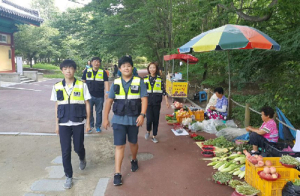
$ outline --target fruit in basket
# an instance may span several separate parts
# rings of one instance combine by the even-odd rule
[[[265,168],[264,166],[264,170],[263,170],[265,174],[271,173],[270,172],[270,168],[266,166]]]
[[[270,167],[270,172],[271,174],[275,174],[276,172],[276,168],[274,167]]]
[[[175,101],[174,104],[175,108],[182,108],[183,106],[183,104],[179,102]]]
[[[272,164],[270,160],[266,160],[265,163],[266,166],[272,166]]]

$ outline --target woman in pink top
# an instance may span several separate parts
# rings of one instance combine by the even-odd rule
[[[250,126],[246,127],[246,130],[250,132],[249,143],[249,144],[253,145],[253,149],[250,154],[259,154],[258,147],[264,148],[265,147],[265,143],[270,142],[278,142],[278,131],[277,127],[276,122],[272,119],[274,115],[274,111],[271,107],[267,106],[266,106],[262,108],[261,109],[261,117],[263,121],[263,122],[262,126],[258,129]]]

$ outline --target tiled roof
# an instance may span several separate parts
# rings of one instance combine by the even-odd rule
[[[36,10],[23,7],[11,2],[7,0],[0,0],[0,16],[1,16],[13,19],[18,20],[25,22],[32,23],[42,23],[43,21],[43,19],[39,17],[39,12]]]

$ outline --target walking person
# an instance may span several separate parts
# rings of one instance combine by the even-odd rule
[[[81,72],[84,72],[88,69],[92,67],[90,60],[89,62],[88,60],[87,65],[85,65],[85,69]]]
[[[108,117],[111,109],[111,106],[114,102],[113,109],[114,114],[112,118],[112,123],[114,139],[115,151],[115,167],[114,182],[113,182],[115,186],[122,185],[121,165],[124,157],[124,153],[126,142],[126,134],[129,142],[132,155],[131,166],[131,171],[134,172],[138,169],[138,162],[137,158],[138,146],[138,137],[139,127],[143,125],[144,120],[147,107],[147,100],[148,102],[146,87],[143,81],[140,77],[133,76],[133,63],[131,57],[125,56],[120,58],[118,64],[119,69],[122,73],[120,77],[114,80],[114,82],[111,86],[108,99],[107,100],[105,106],[103,124],[103,126],[106,130],[110,124]]]
[[[147,90],[148,94],[148,104],[146,116],[147,120],[147,131],[145,135],[145,139],[148,140],[150,136],[151,130],[153,130],[153,133],[152,140],[154,143],[158,143],[157,135],[159,122],[160,111],[161,107],[161,103],[163,99],[162,97],[164,96],[166,103],[168,109],[170,106],[168,100],[167,94],[165,90],[164,82],[162,80],[160,76],[158,64],[153,62],[152,62],[148,65],[147,70],[149,74],[149,75],[145,76],[144,78],[144,82],[146,85]]]
[[[65,60],[60,64],[60,68],[65,78],[60,82],[56,83],[53,87],[51,98],[51,101],[56,101],[55,111],[56,115],[56,127],[55,131],[58,135],[59,133],[62,154],[62,158],[63,164],[66,180],[64,184],[64,188],[69,189],[72,187],[73,183],[73,171],[71,163],[71,142],[73,137],[74,150],[78,154],[80,162],[79,167],[80,170],[84,170],[86,166],[86,157],[84,145],[84,125],[86,121],[86,131],[90,130],[90,118],[89,120],[90,110],[89,100],[91,97],[87,85],[80,81],[74,78],[74,74],[76,70],[76,63],[71,60]]]
[[[90,126],[91,128],[88,133],[91,133],[93,130],[95,126],[96,128],[96,132],[101,134],[102,114],[104,99],[104,93],[106,99],[108,96],[109,88],[108,81],[108,77],[105,71],[100,68],[101,63],[101,59],[98,57],[93,57],[91,61],[92,66],[93,67],[88,69],[83,73],[82,80],[84,83],[85,81],[88,87],[88,88],[91,95],[90,106],[91,107],[90,112]],[[96,123],[95,123],[93,115],[93,110],[95,104],[96,118]]]
[[[118,67],[115,63],[114,68],[113,77],[117,77],[116,76],[118,72]]]

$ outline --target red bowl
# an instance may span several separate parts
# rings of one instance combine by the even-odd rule
[[[212,151],[210,152],[214,151],[215,148],[213,146],[209,146],[207,147],[203,147],[201,148],[205,151]]]
[[[278,173],[277,172],[278,176],[276,179],[272,178],[266,178],[260,175],[261,172],[263,172],[263,171],[259,171],[257,172],[260,177],[261,178],[267,181],[275,181],[280,178],[280,174]]]
[[[210,151],[202,151],[201,154],[205,157],[214,157],[215,155],[215,153],[208,154],[204,154],[204,152],[212,152]]]
[[[283,162],[279,162],[285,167],[290,168],[295,168],[296,166],[297,165],[292,165],[281,163]]]
[[[203,147],[215,147],[212,145],[203,145]]]

